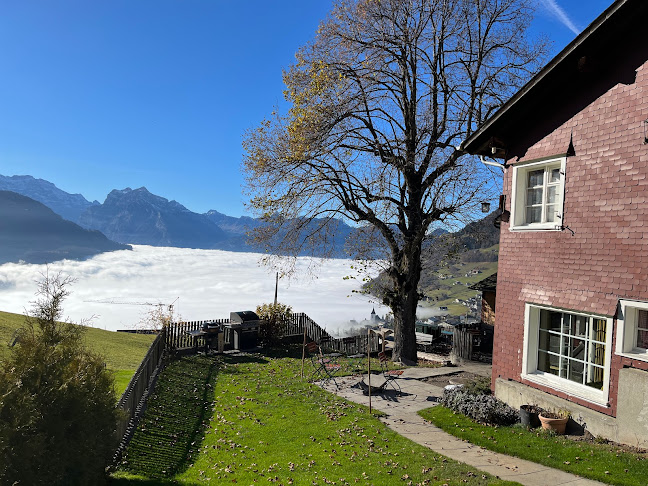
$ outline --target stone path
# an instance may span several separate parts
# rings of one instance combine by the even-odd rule
[[[458,367],[428,368],[419,367],[406,369],[399,381],[403,393],[401,397],[391,392],[372,396],[372,407],[387,414],[381,420],[394,431],[445,456],[470,465],[499,478],[530,486],[557,486],[561,485],[578,486],[592,486],[604,484],[514,457],[490,451],[456,438],[448,434],[419,416],[418,411],[435,405],[437,398],[442,395],[443,388],[425,382],[420,379],[463,371],[490,376],[490,365],[470,362]],[[332,384],[327,385],[326,389],[354,402],[369,406],[369,399],[358,386],[359,377],[345,377],[337,379],[339,390]]]

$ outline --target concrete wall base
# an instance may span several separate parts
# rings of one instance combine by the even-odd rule
[[[514,381],[509,381],[499,378],[495,382],[495,396],[517,410],[523,404],[534,404],[549,410],[566,410],[570,412],[573,422],[567,429],[567,433],[578,433],[579,429],[588,432],[593,435],[617,442],[639,447],[648,447],[648,373],[640,370],[627,368],[620,371],[619,382],[619,396],[625,399],[620,399],[616,417],[612,417]]]

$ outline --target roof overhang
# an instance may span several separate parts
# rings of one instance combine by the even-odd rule
[[[626,39],[630,36],[644,35],[646,21],[648,21],[648,2],[644,0],[617,0],[558,54],[476,131],[461,144],[461,149],[472,154],[502,158],[506,158],[508,147],[528,124],[528,118],[541,110],[545,112],[558,104],[567,102],[583,88],[583,84],[597,75],[597,72],[609,68],[607,62],[614,62],[618,56],[620,39]]]

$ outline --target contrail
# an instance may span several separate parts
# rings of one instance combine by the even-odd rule
[[[575,34],[577,35],[581,32],[574,24],[563,9],[559,6],[555,0],[540,0],[544,7],[557,17],[560,22],[568,28]]]

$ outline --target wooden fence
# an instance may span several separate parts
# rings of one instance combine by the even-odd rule
[[[366,334],[343,338],[334,338],[304,313],[296,313],[291,315],[290,320],[284,330],[282,337],[296,340],[303,335],[305,330],[308,339],[316,342],[325,349],[347,354],[367,353],[368,341],[372,352],[379,352],[378,336],[372,334],[370,339]],[[193,338],[186,333],[190,331],[200,330],[205,322],[221,324],[228,323],[229,319],[214,319],[214,320],[171,323],[167,328],[165,342],[167,349],[174,350],[195,348],[196,344]],[[226,332],[225,343],[230,342],[230,337]]]
[[[216,320],[182,322],[175,322],[167,326],[167,330],[165,338],[165,342],[167,349],[171,349],[175,350],[194,347],[195,343],[194,339],[186,333],[193,331],[201,330],[205,322],[221,324],[229,322],[229,319],[216,319]]]
[[[134,431],[145,404],[148,395],[162,366],[162,360],[165,349],[165,330],[162,330],[154,340],[137,370],[131,379],[126,390],[117,404],[117,408],[123,412],[122,417],[117,425],[117,432],[120,443],[114,457],[114,462],[118,461]]]
[[[349,355],[362,353],[366,353],[369,345],[371,353],[380,351],[378,336],[372,333],[370,337],[366,334],[342,338],[334,338],[304,313],[296,313],[291,315],[290,321],[287,326],[284,333],[284,337],[291,337],[304,336],[304,330],[308,339],[316,342],[323,348],[333,351]]]
[[[460,325],[455,327],[453,333],[453,345],[452,352],[454,356],[466,360],[487,360],[492,353],[492,330],[482,329],[479,324],[476,325]]]

